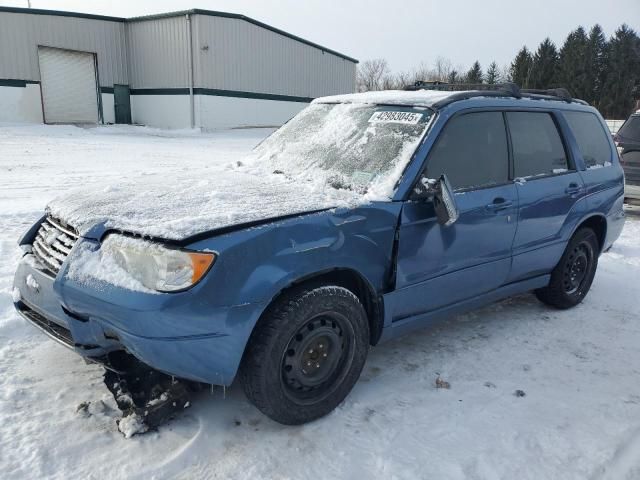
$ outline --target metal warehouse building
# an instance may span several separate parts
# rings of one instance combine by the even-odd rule
[[[127,19],[57,11],[0,7],[0,122],[91,123],[137,123],[166,128],[222,128],[244,126],[270,126],[282,124],[317,96],[354,92],[357,60],[241,15],[201,10],[193,10]]]

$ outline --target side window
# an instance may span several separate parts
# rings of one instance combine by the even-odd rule
[[[640,142],[640,116],[636,116],[634,115],[627,120],[620,129],[617,133],[618,136],[623,138],[626,140],[630,140],[636,142]]]
[[[429,155],[427,166],[427,175],[431,178],[439,178],[442,174],[446,174],[453,188],[457,190],[474,187],[481,187],[508,182],[508,150],[505,127],[502,112],[478,112],[460,115],[450,120],[446,125]]]
[[[587,112],[564,112],[564,115],[575,137],[587,168],[597,166],[603,166],[610,163],[612,155],[610,144],[605,131],[595,114]]]
[[[534,112],[508,112],[507,117],[513,148],[514,174],[516,178],[555,174],[566,172],[569,168],[566,153],[560,136],[554,121],[550,114]]]

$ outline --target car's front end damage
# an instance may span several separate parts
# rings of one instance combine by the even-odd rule
[[[393,253],[402,202],[393,201],[398,182],[430,126],[435,112],[426,106],[388,105],[330,102],[313,104],[262,143],[249,158],[219,171],[188,172],[170,179],[160,176],[99,189],[88,188],[71,191],[49,203],[46,214],[19,240],[24,253],[14,279],[14,306],[25,319],[90,362],[101,363],[106,369],[105,380],[125,415],[123,433],[154,425],[187,405],[189,384],[230,385],[236,376],[259,319],[270,312],[269,307],[296,284],[320,277],[359,291],[372,319],[370,343],[378,342],[386,321],[380,295],[394,280]]]
[[[48,215],[38,221],[19,242],[25,253],[15,273],[13,296],[15,308],[26,320],[62,345],[75,351],[89,362],[99,363],[106,368],[105,382],[126,417],[134,415],[143,420],[143,428],[152,427],[187,405],[189,387],[200,382],[215,385],[228,385],[232,382],[251,328],[264,308],[262,304],[249,303],[235,306],[213,306],[206,299],[202,284],[172,293],[134,291],[107,283],[89,283],[76,280],[68,271],[79,250],[99,250],[101,242],[80,236],[73,227]]]

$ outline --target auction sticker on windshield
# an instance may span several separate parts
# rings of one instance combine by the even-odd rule
[[[392,123],[413,124],[417,124],[423,116],[423,114],[410,112],[396,111],[378,111],[373,114],[369,120],[369,123]]]

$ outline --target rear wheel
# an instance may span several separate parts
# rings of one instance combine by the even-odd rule
[[[346,397],[359,377],[365,362],[369,341],[369,330],[366,314],[358,298],[347,289],[335,286],[325,286],[309,289],[298,289],[286,294],[265,314],[252,335],[241,366],[240,375],[247,397],[262,412],[279,423],[294,425],[308,422],[328,414]]]
[[[597,268],[599,248],[598,240],[594,231],[589,228],[582,228],[576,232],[570,241],[560,261],[552,272],[549,285],[535,292],[538,299],[547,304],[562,309],[570,308],[578,304],[584,299],[590,288]]]

